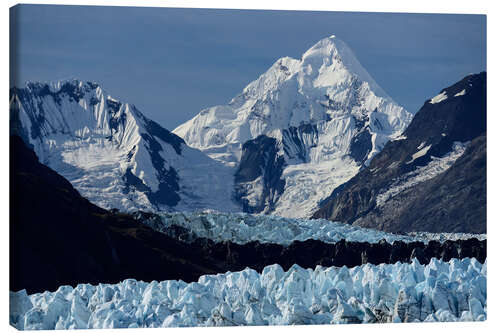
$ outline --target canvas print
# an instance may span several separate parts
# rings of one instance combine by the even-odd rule
[[[486,15],[475,15],[243,10],[37,5],[18,5],[10,8],[10,324],[19,330],[209,326],[345,324],[475,321],[487,320],[486,191]]]

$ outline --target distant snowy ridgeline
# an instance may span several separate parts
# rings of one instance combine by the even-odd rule
[[[390,243],[397,241],[411,242],[420,241],[427,243],[431,240],[436,240],[442,242],[448,239],[455,240],[475,237],[481,240],[487,239],[485,234],[431,234],[418,232],[407,235],[393,234],[322,219],[311,220],[303,219],[286,218],[268,215],[256,215],[241,213],[161,213],[161,222],[141,219],[146,224],[161,232],[170,233],[170,229],[176,226],[184,228],[196,237],[208,238],[217,242],[228,241],[240,244],[256,241],[263,243],[275,243],[287,246],[294,241],[304,241],[308,239],[314,239],[329,243],[335,243],[343,239],[352,242],[363,242],[376,243],[383,239]]]
[[[317,324],[436,321],[486,321],[486,267],[474,259],[452,260],[447,263],[434,259],[427,265],[421,265],[416,259],[410,264],[373,265],[367,264],[350,269],[333,267],[325,268],[320,266],[307,270],[295,265],[286,272],[278,265],[266,266],[261,274],[249,268],[239,272],[202,276],[199,281],[188,284],[182,281],[169,281],[145,283],[129,279],[115,285],[101,284],[97,286],[82,284],[73,289],[70,285],[61,287],[56,291],[28,296],[24,290],[16,293],[10,292],[11,305],[10,322],[19,329],[61,329],[203,326]]]

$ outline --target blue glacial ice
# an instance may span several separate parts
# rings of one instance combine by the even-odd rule
[[[277,243],[285,246],[296,240],[303,241],[310,239],[320,240],[326,243],[335,243],[343,239],[353,242],[365,242],[376,243],[383,239],[390,243],[397,241],[409,242],[420,241],[427,243],[431,240],[442,242],[446,240],[468,239],[474,237],[480,240],[486,239],[486,234],[440,233],[413,232],[407,235],[389,233],[322,219],[311,220],[305,219],[287,218],[269,215],[257,215],[242,213],[196,212],[179,212],[177,213],[160,213],[160,219],[141,219],[144,223],[156,230],[174,236],[172,233],[173,227],[183,227],[193,238],[197,237],[210,238],[216,242],[229,241],[241,244],[253,241],[258,241],[262,243]]]
[[[239,272],[201,276],[198,281],[189,284],[182,281],[143,282],[129,279],[116,284],[101,284],[97,285],[81,284],[76,287],[62,286],[56,291],[28,295],[24,290],[10,293],[11,308],[10,321],[16,328],[25,330],[46,329],[111,328],[205,326],[317,324],[442,321],[481,321],[486,319],[486,261],[483,265],[475,259],[455,259],[445,262],[433,258],[428,265],[422,265],[415,259],[410,263],[383,264],[379,265],[366,264],[349,269],[345,267],[324,267],[318,266],[314,269],[304,269],[294,264],[286,273],[278,264],[265,267],[261,273],[248,268]]]

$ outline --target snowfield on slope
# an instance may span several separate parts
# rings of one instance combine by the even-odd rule
[[[443,241],[447,239],[466,239],[474,237],[480,240],[486,239],[486,234],[432,234],[421,232],[414,232],[411,236],[395,234],[380,231],[322,219],[313,220],[286,218],[269,215],[257,215],[242,213],[188,212],[184,213],[160,213],[161,220],[160,225],[156,219],[140,219],[147,225],[158,231],[169,234],[171,226],[179,226],[184,228],[195,237],[209,238],[217,242],[229,241],[241,244],[256,241],[263,243],[272,243],[287,245],[294,241],[304,241],[308,239],[316,239],[328,243],[335,243],[343,239],[347,241],[376,243],[383,239],[390,243],[397,241],[411,242],[420,241],[427,243],[431,240]]]
[[[377,266],[368,264],[351,268],[324,267],[318,266],[314,269],[304,269],[294,264],[286,273],[279,265],[271,265],[264,268],[261,274],[249,268],[239,272],[202,276],[198,281],[188,284],[182,281],[142,282],[130,279],[114,285],[106,284],[93,285],[81,284],[76,287],[62,286],[55,292],[46,292],[28,296],[24,290],[10,293],[11,308],[10,321],[16,328],[25,330],[48,329],[122,328],[157,327],[314,324],[456,321],[485,321],[487,312],[486,293],[486,261],[483,265],[474,259],[453,259],[448,262],[442,262],[433,258],[428,265],[422,265],[415,259],[410,263],[383,264]]]
[[[431,156],[431,161],[426,165],[417,167],[417,169],[402,176],[394,180],[385,191],[377,195],[376,201],[378,206],[381,206],[391,198],[406,190],[435,177],[443,173],[451,167],[455,163],[457,159],[461,157],[465,151],[468,143],[454,142],[450,152],[441,157],[437,157]],[[419,157],[425,155],[430,147],[430,145],[413,154],[412,160],[406,163],[409,164]],[[425,152],[419,156],[415,155],[425,150]]]

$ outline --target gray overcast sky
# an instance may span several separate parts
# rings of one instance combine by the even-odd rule
[[[156,8],[24,5],[11,9],[11,30],[16,32],[11,41],[12,68],[16,75],[16,86],[28,80],[52,81],[67,78],[98,81],[111,96],[133,104],[149,117],[171,130],[206,107],[226,103],[282,56],[300,57],[309,47],[322,38],[335,34],[349,45],[361,63],[387,93],[411,112],[416,112],[426,99],[436,95],[439,90],[457,81],[468,74],[486,70],[486,15],[397,14],[328,12],[226,10]]]

